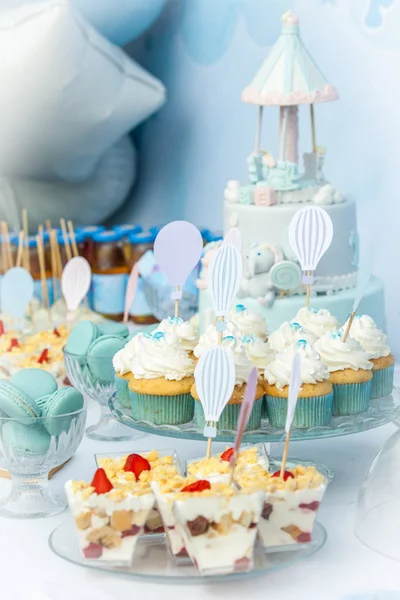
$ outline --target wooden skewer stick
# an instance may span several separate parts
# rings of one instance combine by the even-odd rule
[[[6,222],[2,221],[0,226],[1,228],[1,254],[2,270],[4,274],[8,269],[8,257],[6,244],[6,240],[5,227],[4,228],[5,223]]]
[[[55,245],[55,240],[54,240],[56,233],[55,231],[50,229],[49,236],[50,234],[50,248],[51,266],[52,278],[53,292],[54,302],[56,302],[58,298],[57,273],[58,273],[57,267],[57,263]]]
[[[342,340],[344,342],[346,342],[348,336],[354,319],[356,312],[355,310],[354,312],[352,312],[348,320],[348,323],[344,334]]]
[[[41,238],[40,234],[36,236],[37,248],[39,262],[40,272],[42,291],[42,303],[43,307],[48,309],[50,308],[47,284],[47,281],[45,269],[45,261],[43,241],[42,236]]]
[[[66,223],[64,218],[61,218],[60,221],[61,228],[65,247],[66,253],[67,261],[71,260],[72,256],[72,254],[70,244],[66,227]]]
[[[16,265],[17,267],[21,267],[22,265],[23,254],[24,248],[24,233],[22,229],[19,233],[18,240],[18,250],[17,254]]]
[[[52,232],[52,228],[51,221],[49,219],[47,219],[45,220],[46,230],[50,236],[51,230]]]
[[[280,473],[280,477],[283,478],[286,467],[287,460],[289,447],[291,433],[291,429],[286,437],[282,460]]]
[[[72,249],[74,257],[80,256],[79,255],[79,250],[76,241],[75,234],[72,221],[70,220],[67,222],[69,235],[70,236]]]
[[[314,105],[310,103],[310,111],[311,123],[312,143],[313,153],[316,153],[317,151],[316,135],[315,122]]]
[[[174,314],[175,318],[178,318],[179,314],[179,299],[176,299],[175,302],[175,307]],[[180,291],[180,287],[178,286],[175,287],[176,291]]]
[[[306,307],[309,308],[310,302],[310,298],[311,286],[312,285],[308,284],[306,286]],[[307,271],[307,275],[309,276],[311,275],[311,271]]]
[[[29,234],[28,217],[27,209],[25,207],[22,211],[22,221],[25,241],[24,252],[24,256],[23,260],[24,268],[28,270],[29,273],[30,271],[30,260],[29,255],[28,238]]]
[[[14,266],[13,261],[12,249],[10,240],[8,224],[6,221],[4,227],[6,239],[6,249],[8,261],[8,265],[10,269]]]

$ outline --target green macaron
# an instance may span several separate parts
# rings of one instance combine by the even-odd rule
[[[115,379],[115,371],[112,362],[114,355],[126,345],[126,339],[117,336],[109,335],[103,335],[95,340],[91,345],[87,354],[87,363],[91,374],[94,380],[106,383],[113,383]]]
[[[59,388],[56,380],[53,375],[46,371],[41,369],[30,368],[28,369],[24,369],[14,374],[10,380],[10,383],[14,385],[19,390],[34,400],[53,393]]]
[[[99,334],[97,326],[92,322],[88,320],[83,320],[74,326],[66,342],[65,349],[69,354],[82,358],[86,355],[89,348],[95,339],[97,338]]]
[[[74,388],[69,387],[59,389],[53,393],[37,400],[37,403],[42,412],[43,418],[45,416],[44,425],[50,435],[59,436],[63,432],[68,432],[72,421],[75,417],[71,413],[82,410],[84,403],[84,399],[82,394]]]
[[[117,322],[111,321],[106,322],[97,324],[97,327],[100,335],[115,335],[120,336],[126,338],[129,334],[129,329],[125,324]]]
[[[37,417],[41,417],[41,411],[34,399],[28,395],[25,391],[18,388],[12,382],[4,380],[0,380],[0,409],[7,417],[15,419],[21,419],[22,422],[26,424],[33,423]]]
[[[5,446],[10,445],[14,455],[31,456],[45,455],[49,449],[51,436],[41,424],[26,425],[16,421],[4,422],[1,432],[2,444]]]

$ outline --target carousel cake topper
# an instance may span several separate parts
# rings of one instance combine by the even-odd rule
[[[25,269],[21,267],[13,267],[6,272],[2,280],[1,291],[1,304],[3,312],[10,315],[14,320],[22,319],[26,313],[29,304],[33,297],[34,291],[34,283],[31,274]]]
[[[297,256],[303,272],[302,283],[306,285],[307,292],[306,297],[306,306],[309,307],[310,290],[314,279],[313,272],[315,271],[320,260],[331,244],[333,235],[333,228],[332,221],[328,213],[322,208],[315,206],[308,206],[296,212],[291,221],[289,227],[289,243],[293,251]]]
[[[243,262],[241,254],[236,247],[229,244],[225,245],[223,244],[216,252],[209,266],[207,274],[208,284],[214,307],[217,320],[216,327],[218,332],[220,332],[220,344],[222,341],[222,333],[226,327],[226,319],[232,304],[233,300],[237,293],[241,283],[243,268]]]
[[[174,288],[171,294],[171,299],[175,300],[175,317],[179,317],[179,302],[182,297],[182,289],[190,273],[196,266],[200,260],[203,248],[203,242],[202,237],[198,229],[191,223],[184,221],[175,221],[168,224],[161,229],[156,238],[154,245],[154,255],[160,269],[164,274],[168,280],[169,284]]]
[[[90,265],[86,259],[78,256],[70,259],[65,266],[62,273],[61,283],[61,287],[67,308],[67,320],[71,321],[75,312],[80,304],[86,296],[90,287],[92,275]]]
[[[285,428],[286,438],[281,467],[280,475],[283,479],[285,471],[290,440],[292,424],[295,414],[301,382],[301,359],[300,355],[297,351],[293,357],[290,381],[289,383],[287,415],[286,419]]]
[[[357,283],[352,309],[345,332],[342,339],[343,343],[347,340],[351,327],[359,305],[365,293],[371,278],[376,251],[375,245],[371,245],[367,250],[360,263],[360,267],[358,272]]]
[[[198,394],[203,408],[205,419],[204,436],[208,438],[207,456],[209,459],[211,452],[211,444],[212,440],[216,435],[216,424],[220,417],[222,412],[232,395],[235,383],[235,368],[232,356],[222,346],[216,346],[202,355],[198,362],[194,373],[196,388]]]

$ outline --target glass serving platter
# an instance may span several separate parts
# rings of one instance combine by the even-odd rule
[[[297,441],[309,439],[316,439],[348,435],[373,429],[387,424],[396,420],[400,420],[400,390],[395,388],[390,395],[372,400],[368,411],[357,415],[334,417],[329,426],[314,427],[309,429],[292,429],[291,441]],[[137,421],[132,418],[130,409],[122,406],[119,402],[116,393],[109,400],[110,409],[116,419],[127,426],[150,434],[194,440],[204,440],[203,431],[198,428],[195,421],[179,425],[155,425],[146,421]],[[260,430],[244,432],[243,443],[274,442],[280,442],[284,435],[284,430],[272,427],[267,420],[263,420]],[[215,440],[223,442],[234,442],[235,431],[219,431]]]
[[[313,538],[310,543],[297,545],[280,551],[265,553],[261,546],[256,545],[254,557],[254,566],[250,571],[221,575],[201,575],[193,565],[176,565],[170,557],[165,544],[164,536],[146,536],[139,538],[134,555],[132,565],[128,567],[118,567],[83,559],[80,553],[77,540],[75,527],[70,519],[54,529],[49,538],[49,546],[56,555],[72,563],[82,566],[131,577],[145,581],[156,583],[185,584],[213,583],[253,577],[263,575],[271,571],[289,566],[296,562],[308,558],[323,547],[327,538],[326,530],[321,524],[316,523],[313,530]]]

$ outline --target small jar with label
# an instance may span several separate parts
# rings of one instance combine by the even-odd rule
[[[144,280],[139,276],[135,297],[129,312],[131,320],[137,324],[148,325],[157,323],[158,321],[152,314],[146,298],[144,283]],[[157,233],[149,231],[143,231],[139,233],[130,235],[129,239],[131,246],[131,259],[130,268],[132,268],[148,250],[152,250]]]
[[[92,268],[92,283],[93,307],[95,311],[110,319],[119,321],[123,319],[126,289],[129,272],[129,267],[125,260],[122,245],[123,235],[111,229],[96,233],[93,237],[94,245],[94,252]]]
[[[129,239],[129,235],[141,233],[143,229],[140,225],[134,224],[125,224],[121,225],[113,226],[113,230],[123,235],[122,244],[125,260],[128,265],[131,265],[132,261],[132,246]]]
[[[94,257],[94,235],[103,231],[105,231],[105,227],[98,225],[94,225],[92,226],[80,227],[75,230],[75,234],[79,241],[78,246],[80,255],[87,259],[89,263],[93,267]]]

